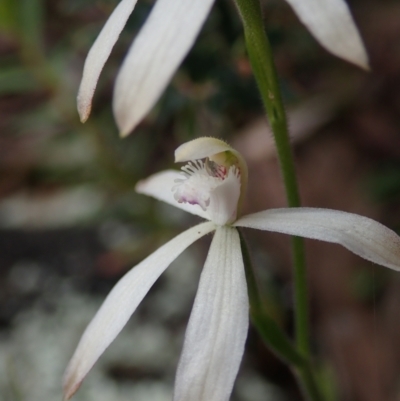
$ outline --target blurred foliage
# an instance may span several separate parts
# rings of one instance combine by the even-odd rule
[[[389,162],[384,163],[370,176],[367,184],[371,191],[374,195],[377,201],[398,201],[400,198],[400,165],[391,161],[387,161]]]
[[[200,135],[213,135],[228,138],[240,127],[262,112],[260,100],[246,56],[240,22],[232,5],[226,0],[218,1],[197,42],[158,104],[129,138],[122,140],[118,137],[111,110],[112,88],[114,79],[126,51],[152,6],[152,1],[140,1],[137,5],[101,76],[95,96],[92,115],[85,125],[80,124],[75,107],[75,99],[85,56],[108,16],[118,2],[93,0],[77,1],[13,0],[0,0],[0,112],[4,154],[13,153],[13,157],[0,157],[0,193],[10,193],[27,185],[36,189],[51,186],[59,187],[88,184],[97,186],[106,192],[108,198],[106,215],[122,208],[119,196],[128,196],[132,203],[128,208],[133,209],[136,201],[132,189],[137,180],[170,164],[172,152],[178,144]],[[295,20],[279,2],[270,2],[268,13],[268,25],[273,44],[278,54],[289,46],[293,51],[291,63],[299,66],[300,76],[315,62],[312,55],[318,47]],[[300,81],[294,83],[284,78],[282,84],[287,100],[301,98]]]
[[[115,218],[162,228],[173,227],[177,220],[160,218],[154,201],[134,194],[134,185],[138,180],[173,164],[172,156],[175,148],[183,142],[202,135],[218,136],[229,140],[243,127],[264,113],[246,54],[241,25],[235,9],[228,0],[217,1],[195,45],[156,106],[128,138],[120,140],[113,118],[111,105],[113,83],[127,49],[155,2],[148,0],[138,2],[103,71],[94,97],[93,112],[86,124],[79,123],[75,100],[85,58],[90,47],[118,1],[92,0],[0,0],[0,127],[2,132],[0,158],[0,199],[23,193],[32,196],[45,196],[77,187],[93,188],[104,200],[81,224],[92,224],[108,218]],[[285,100],[288,105],[299,103],[316,93],[332,91],[334,97],[339,92],[343,92],[336,107],[345,109],[357,95],[361,72],[324,51],[301,24],[285,2],[272,0],[264,4],[266,28],[273,47]],[[370,190],[379,197],[398,196],[400,186],[399,169],[396,164],[377,173],[371,181]]]
[[[92,114],[85,124],[80,124],[76,108],[76,96],[85,58],[89,49],[118,0],[0,0],[0,192],[0,202],[9,199],[11,204],[23,206],[12,210],[14,215],[21,216],[21,208],[33,208],[32,215],[38,215],[40,201],[44,206],[44,213],[67,214],[64,202],[61,208],[51,209],[45,201],[63,194],[70,195],[70,190],[85,188],[90,195],[75,202],[88,202],[94,212],[76,220],[71,220],[71,225],[105,225],[109,236],[113,237],[108,248],[125,257],[116,270],[119,275],[125,266],[139,260],[171,236],[182,219],[166,206],[135,194],[134,187],[137,181],[159,170],[173,166],[173,152],[180,143],[201,135],[217,136],[230,140],[244,127],[264,113],[246,54],[241,25],[235,9],[229,0],[218,0],[195,45],[156,106],[128,138],[120,140],[113,118],[111,106],[113,83],[126,51],[152,7],[154,1],[142,0],[138,2],[103,71],[95,94]],[[328,121],[329,128],[334,127],[334,135],[352,135],[365,152],[375,155],[375,161],[385,159],[368,182],[368,192],[377,199],[396,203],[400,194],[400,165],[392,137],[384,144],[385,128],[378,117],[370,123],[367,117],[376,115],[377,104],[384,109],[393,111],[394,137],[400,138],[398,65],[392,51],[383,45],[384,40],[372,29],[367,44],[372,53],[375,47],[375,72],[368,76],[324,51],[301,24],[283,0],[270,0],[264,4],[266,28],[273,47],[286,105],[298,104],[318,93],[329,93],[335,101],[335,121]],[[273,264],[263,252],[256,251],[257,265],[261,266],[260,279],[268,299],[266,307],[278,322],[290,328],[290,290],[264,267]],[[386,271],[361,270],[350,284],[353,294],[368,306],[376,302],[388,283]],[[321,365],[321,380],[330,399],[337,399],[330,366]],[[395,4],[397,0],[349,0],[355,11],[358,5]],[[400,219],[399,207],[387,217],[392,225]],[[154,229],[149,237],[143,235],[145,229]],[[135,235],[120,233],[126,229],[134,231]],[[4,219],[0,212],[0,226],[4,227]],[[356,16],[361,22],[364,16],[360,12]],[[374,24],[380,20],[372,12]],[[368,137],[371,129],[379,134]],[[112,262],[105,267],[112,273]],[[118,233],[112,236],[110,226]],[[263,364],[262,369],[268,369],[269,364]],[[398,49],[398,35],[394,46]],[[135,222],[134,230],[128,223]],[[79,209],[79,203],[70,207]],[[257,247],[264,249],[264,242]]]
[[[200,135],[212,135],[228,137],[235,128],[248,121],[250,117],[262,112],[257,92],[245,54],[240,24],[235,11],[227,1],[218,2],[193,50],[156,107],[128,139],[121,140],[118,136],[111,112],[112,85],[123,56],[152,6],[150,1],[139,2],[102,74],[95,96],[92,116],[85,125],[80,124],[75,108],[75,99],[84,60],[88,50],[117,1],[86,1],[0,0],[0,110],[4,154],[13,156],[0,157],[0,191],[5,194],[27,187],[40,191],[50,186],[59,188],[88,184],[97,186],[106,192],[108,198],[106,214],[123,213],[120,208],[134,209],[136,200],[132,191],[135,181],[170,164],[172,152],[179,143]],[[130,197],[132,204],[120,202],[120,197]]]
[[[368,306],[375,308],[378,304],[387,287],[390,276],[390,272],[385,269],[378,269],[372,265],[367,268],[365,267],[356,271],[353,278],[351,285],[352,292],[356,298]]]
[[[127,47],[151,6],[149,2],[140,2],[132,17],[102,75],[95,98],[94,112],[88,125],[80,125],[75,110],[75,97],[85,55],[107,17],[117,2],[108,3],[96,1],[78,2],[11,1],[1,0],[1,35],[0,94],[14,106],[7,113],[5,133],[9,135],[26,135],[37,127],[36,120],[37,116],[46,126],[49,143],[63,137],[63,142],[75,140],[75,136],[88,135],[95,141],[96,161],[103,165],[104,170],[115,170],[131,180],[149,163],[143,155],[160,152],[163,146],[153,146],[166,136],[174,138],[180,127],[186,127],[180,134],[191,138],[197,128],[195,122],[203,114],[212,113],[204,100],[217,104],[213,99],[225,91],[208,82],[211,76],[222,76],[231,93],[239,87],[248,98],[257,98],[254,86],[246,77],[243,84],[237,84],[238,74],[231,70],[229,59],[215,57],[222,48],[228,56],[230,44],[220,35],[220,40],[213,40],[215,32],[219,27],[218,18],[212,18],[193,53],[189,57],[184,67],[155,110],[131,138],[121,142],[117,136],[111,113],[111,97],[112,83]],[[234,102],[228,91],[224,100],[227,105]],[[151,140],[146,138],[148,131],[153,131]]]
[[[135,194],[134,186],[137,181],[161,169],[173,166],[172,154],[175,148],[183,142],[202,135],[218,136],[229,140],[244,126],[263,114],[262,106],[246,54],[241,25],[235,9],[228,0],[217,1],[195,45],[156,106],[127,139],[120,139],[112,116],[112,92],[114,80],[127,49],[149,13],[154,2],[150,0],[139,1],[119,39],[101,75],[95,95],[92,114],[84,125],[79,122],[75,100],[85,58],[90,47],[118,0],[19,0],[0,0],[0,127],[2,132],[0,158],[0,199],[24,193],[28,197],[45,197],[75,188],[90,188],[103,199],[80,224],[91,224],[114,218],[169,230],[176,225],[176,219],[162,218],[154,201]],[[345,94],[340,102],[347,104],[355,92],[342,90],[355,75],[355,68],[331,56],[319,46],[282,0],[272,0],[264,5],[266,26],[275,54],[283,92],[287,104],[299,103],[323,89],[339,87]],[[396,165],[390,173],[379,174],[370,189],[377,194],[398,193],[400,185],[398,170]]]

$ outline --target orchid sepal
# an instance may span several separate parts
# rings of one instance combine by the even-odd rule
[[[366,50],[349,8],[344,0],[286,0],[294,10],[298,17],[322,46],[331,53],[368,71],[370,69],[368,57]]]
[[[100,74],[117,40],[136,4],[137,0],[122,0],[113,11],[90,50],[85,61],[83,73],[77,97],[77,107],[81,122],[84,123],[88,119],[91,112],[93,95],[95,91]]]
[[[65,372],[63,381],[64,395],[64,400],[70,399],[80,386],[83,380],[96,361],[123,328],[137,307],[154,283],[167,267],[191,244],[203,236],[215,230],[215,225],[211,222],[205,222],[191,228],[180,234],[162,246],[123,276],[114,287],[91,322],[86,329]]]
[[[354,214],[335,210],[303,207],[297,208],[270,209],[242,217],[235,222],[233,226],[246,227],[292,235],[340,244],[352,252],[367,260],[395,270],[400,271],[400,238],[396,233],[380,223],[372,219]]]
[[[176,375],[174,395],[174,401],[196,401],[200,400],[215,401],[228,401],[241,362],[249,324],[249,303],[243,261],[237,229],[230,227],[218,227],[213,238],[201,276],[198,289],[186,332],[184,344]]]
[[[130,47],[121,67],[115,82],[113,98],[113,112],[122,138],[129,135],[137,125],[150,110],[158,100],[174,74],[194,43],[215,0],[157,0],[154,5],[147,19]]]

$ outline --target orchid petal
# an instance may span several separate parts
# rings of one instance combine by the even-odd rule
[[[97,83],[101,72],[119,36],[136,4],[137,0],[122,0],[115,9],[107,21],[99,35],[90,50],[86,59],[83,72],[83,75],[77,97],[77,106],[81,121],[85,123],[91,111],[92,100]]]
[[[175,259],[190,245],[195,241],[215,229],[214,223],[206,222],[189,229],[176,237],[161,247],[131,270],[117,283],[85,331],[67,368],[64,378],[64,389],[65,399],[69,399],[76,392],[84,378],[96,361],[123,328],[134,311],[157,279],[168,266]]]
[[[396,233],[379,223],[369,218],[345,212],[326,209],[310,208],[287,208],[283,209],[272,209],[245,216],[234,222],[235,226],[247,227],[269,231],[273,231],[308,238],[317,239],[342,245],[354,253],[368,260],[395,270],[400,270],[400,238]]]
[[[114,93],[113,107],[116,120],[122,136],[128,135],[156,102],[193,44],[210,10],[214,0],[157,0],[150,15],[132,45],[117,77]]]
[[[198,204],[193,205],[186,203],[179,203],[174,197],[172,189],[176,184],[175,180],[182,179],[182,173],[174,170],[167,170],[156,174],[155,174],[137,183],[135,188],[136,192],[153,197],[185,211],[201,217],[208,220],[210,219],[208,213],[202,209]]]
[[[174,401],[228,401],[240,364],[244,350],[245,341],[247,336],[249,307],[244,269],[238,234],[236,230],[229,227],[221,227],[216,230],[201,277],[198,290],[186,332],[183,350],[177,372],[175,387]]]
[[[300,19],[310,31],[323,47],[335,55],[368,70],[368,57],[361,38],[350,12],[349,8],[344,0],[286,0],[292,7]]]

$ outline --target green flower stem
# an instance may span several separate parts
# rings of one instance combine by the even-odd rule
[[[307,399],[314,401],[322,401],[323,399],[315,380],[311,366],[310,360],[302,355],[296,348],[281,329],[269,315],[265,312],[264,303],[260,294],[252,265],[251,259],[246,242],[240,229],[239,234],[242,254],[244,263],[250,306],[250,314],[252,322],[261,337],[280,359],[293,367],[294,372]]]
[[[310,364],[308,364],[301,369],[295,369],[295,373],[298,378],[303,393],[308,400],[313,401],[324,401],[324,398],[317,384]]]
[[[240,241],[244,264],[250,305],[250,312],[251,320],[261,336],[274,351],[277,355],[287,363],[302,369],[305,364],[305,359],[296,349],[286,335],[275,322],[272,318],[265,313],[263,302],[258,289],[257,281],[254,275],[250,256],[246,242],[240,230],[239,231]]]
[[[273,133],[286,191],[287,200],[289,207],[300,207],[300,199],[297,184],[294,164],[290,144],[287,126],[286,115],[282,100],[277,76],[274,64],[270,45],[264,30],[261,8],[258,0],[235,0],[238,9],[242,19],[247,49],[255,78],[257,82]],[[297,237],[292,237],[292,243],[294,266],[295,300],[295,319],[296,339],[298,348],[305,356],[309,355],[308,301],[307,294],[306,267],[303,240]]]

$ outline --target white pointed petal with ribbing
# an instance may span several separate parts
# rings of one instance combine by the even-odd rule
[[[113,108],[115,117],[122,136],[128,135],[153,106],[164,90],[173,75],[193,44],[209,12],[214,0],[157,0],[148,18],[131,47],[118,75],[114,91]]]
[[[186,332],[184,345],[176,376],[174,401],[228,401],[241,361],[248,329],[248,318],[249,308],[244,268],[237,230],[230,227],[221,227],[216,230],[201,277],[196,297]]]
[[[190,245],[198,239],[214,230],[215,226],[210,222],[205,222],[189,229],[176,237],[161,247],[131,270],[117,283],[85,331],[71,360],[66,370],[64,378],[64,393],[65,399],[69,399],[78,389],[82,381],[93,365],[126,324],[130,317],[156,280],[169,265],[174,260]]]
[[[86,59],[83,72],[83,76],[80,85],[77,98],[77,106],[81,121],[85,122],[90,115],[93,95],[101,72],[119,36],[136,4],[137,0],[122,0],[115,9],[107,21],[99,35],[90,50]]]
[[[198,205],[193,205],[186,203],[179,203],[174,197],[174,193],[172,189],[176,186],[175,180],[182,179],[182,173],[174,170],[167,170],[155,174],[137,183],[135,188],[136,192],[142,194],[154,197],[155,198],[185,211],[209,220],[209,214]]]
[[[340,244],[356,254],[370,261],[400,271],[400,238],[396,233],[379,223],[369,218],[345,212],[326,209],[310,208],[286,208],[284,209],[272,209],[245,216],[236,221],[233,225],[283,233]]]
[[[359,66],[365,69],[369,69],[368,57],[363,43],[348,6],[344,0],[286,0],[292,7],[300,19],[322,46],[335,55]]]

